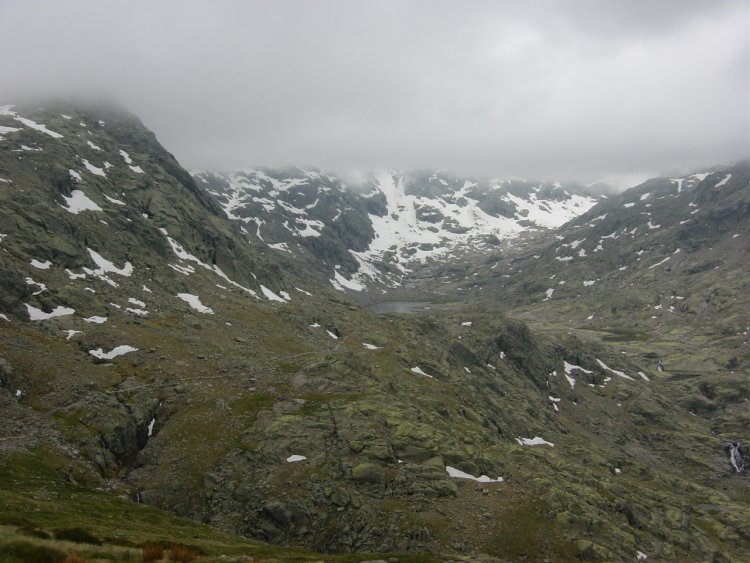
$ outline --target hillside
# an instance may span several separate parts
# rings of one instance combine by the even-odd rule
[[[686,218],[726,222],[726,227],[693,248],[653,241],[647,262],[591,261],[599,269],[577,273],[598,291],[617,262],[634,285],[683,254],[727,252],[744,243],[747,193],[747,168],[721,170],[672,197],[666,184],[607,199],[576,219],[594,200],[551,184],[467,185],[466,180],[437,176],[382,177],[359,193],[323,173],[293,170],[190,177],[137,119],[120,109],[49,105],[45,108],[4,106],[0,116],[0,262],[3,272],[0,296],[0,410],[0,491],[5,521],[0,540],[6,546],[25,530],[81,526],[109,541],[198,543],[210,559],[223,555],[297,559],[315,555],[287,549],[291,546],[369,560],[374,552],[402,559],[534,560],[739,559],[750,538],[747,477],[732,468],[727,440],[748,442],[746,356],[723,368],[719,356],[743,345],[734,334],[722,342],[713,372],[668,374],[675,367],[651,329],[626,334],[617,324],[580,325],[605,302],[564,299],[580,266],[599,244],[636,244],[623,232],[635,228],[667,237]],[[362,280],[370,265],[378,292],[397,280],[402,290],[434,295],[435,305],[411,314],[380,315],[355,303],[342,281]],[[740,301],[742,263],[722,291]],[[76,497],[101,518],[81,519],[68,510]],[[101,523],[116,514],[134,524],[121,533]],[[650,204],[637,225],[616,214]],[[561,279],[563,268],[571,269],[546,302],[547,275]],[[719,309],[712,320],[736,321]],[[523,237],[501,240],[501,233],[522,232]],[[546,230],[571,217],[558,233]]]
[[[747,219],[750,215],[749,164],[745,162],[680,178],[655,179],[601,202],[551,235],[529,244],[536,245],[475,258],[453,273],[437,269],[422,275],[440,280],[441,292],[459,292],[480,302],[489,299],[515,311],[520,318],[556,323],[564,326],[647,334],[674,342],[677,348],[668,365],[675,372],[696,370],[695,358],[685,358],[683,345],[691,342],[707,351],[700,363],[700,369],[738,368],[738,373],[747,368],[747,319],[750,308],[746,257],[750,251]],[[424,285],[437,288],[433,282]]]

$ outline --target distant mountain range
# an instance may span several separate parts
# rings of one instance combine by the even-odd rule
[[[249,240],[267,244],[270,248],[294,254],[307,253],[319,262],[319,270],[327,276],[335,288],[361,291],[370,286],[397,287],[414,267],[467,251],[486,251],[527,231],[556,228],[591,208],[601,198],[583,186],[512,179],[486,181],[455,177],[442,173],[387,172],[373,175],[360,186],[350,187],[338,177],[316,171],[263,169],[221,174],[206,171],[194,172],[195,181],[216,198],[229,218],[241,224]]]

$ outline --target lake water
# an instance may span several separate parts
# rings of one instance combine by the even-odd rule
[[[431,303],[429,302],[390,301],[374,304],[369,307],[372,311],[378,314],[393,313],[412,313],[418,311],[422,311],[430,308]]]

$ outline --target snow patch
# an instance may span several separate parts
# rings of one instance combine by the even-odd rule
[[[198,296],[187,293],[178,293],[177,297],[184,301],[193,309],[199,312],[207,314],[213,314],[214,312],[212,309],[202,304]]]
[[[434,379],[434,377],[424,372],[419,366],[415,366],[410,369],[410,371],[416,374],[421,375],[427,377],[431,379]]]
[[[56,139],[63,138],[63,135],[49,129],[43,124],[37,123],[30,119],[19,116],[14,112],[12,112],[7,109],[13,106],[3,106],[0,110],[0,115],[9,115],[13,116],[15,120],[30,128],[46,134]]]
[[[268,288],[261,284],[260,287],[261,291],[266,298],[271,301],[286,303],[288,301],[281,297]]]
[[[179,273],[181,273],[185,275],[189,275],[195,272],[195,269],[190,266],[185,266],[172,264],[168,264],[169,268],[170,267]]]
[[[269,247],[273,249],[293,254],[292,250],[290,249],[289,248],[287,243],[283,242],[279,243],[268,244]]]
[[[621,371],[613,369],[609,367],[603,362],[601,360],[597,359],[597,363],[604,369],[613,373],[618,376],[629,380],[633,380],[634,379]]]
[[[86,159],[82,159],[82,162],[88,171],[93,174],[99,176],[107,178],[106,174],[102,168],[99,168],[93,165]]]
[[[57,307],[48,313],[29,304],[25,304],[31,321],[36,321],[47,320],[53,318],[71,315],[75,313],[74,309],[61,306]]]
[[[533,438],[516,438],[516,440],[520,445],[529,446],[543,445],[547,445],[554,448],[554,443],[549,442],[540,437],[536,436]]]
[[[450,466],[446,466],[446,470],[450,477],[455,478],[461,479],[472,480],[481,483],[496,483],[503,482],[503,477],[498,477],[493,479],[483,474],[481,476],[477,477]]]
[[[731,179],[732,175],[733,174],[727,174],[723,179],[716,184],[715,185],[716,188],[726,185],[729,180]]]
[[[659,262],[652,265],[647,268],[650,270],[655,268],[663,264],[669,260],[670,260],[670,257],[667,257],[665,258]]]
[[[294,463],[306,460],[306,456],[295,454],[293,454],[286,458],[287,463]]]
[[[128,345],[121,345],[114,348],[110,351],[105,353],[102,348],[94,350],[90,350],[89,354],[99,359],[106,360],[110,360],[121,355],[137,351],[138,349]]]
[[[572,370],[579,370],[586,374],[592,374],[593,372],[592,370],[588,370],[577,365],[571,364],[564,360],[564,367],[565,377],[573,389],[576,382],[572,375]]]
[[[17,132],[21,130],[20,128],[9,127],[5,126],[0,126],[0,140],[4,140],[3,134],[12,133],[13,133]]]
[[[125,163],[129,165],[133,163],[129,155],[126,151],[119,149],[119,153],[122,157],[124,159]]]
[[[137,316],[141,316],[143,317],[148,316],[149,312],[147,310],[143,309],[131,308],[130,307],[125,309],[125,313],[126,312],[137,315]]]
[[[338,271],[334,271],[334,279],[329,280],[335,289],[340,291],[344,291],[347,289],[354,291],[362,291],[366,288],[362,284],[353,279],[349,280],[342,276]]]
[[[111,197],[105,194],[102,194],[105,199],[110,202],[117,205],[124,206],[126,205],[126,203],[120,200]]]
[[[41,294],[42,292],[46,290],[46,285],[42,283],[34,281],[31,277],[26,277],[25,280],[28,286],[29,285],[35,285],[39,288],[36,292],[32,293],[33,296]]]
[[[133,267],[131,263],[126,261],[122,268],[118,268],[110,261],[106,259],[97,252],[89,248],[86,249],[97,267],[94,271],[84,266],[83,271],[96,277],[113,287],[118,287],[118,284],[106,275],[111,273],[126,277],[130,277],[133,272]]]
[[[30,260],[30,265],[38,269],[45,270],[49,269],[52,265],[53,264],[49,261],[42,262],[38,260],[34,259]]]
[[[167,231],[163,228],[159,231],[165,235],[176,256],[180,259],[193,262],[223,278],[226,282],[248,293],[254,297],[258,298],[257,294],[254,290],[247,288],[232,280],[216,265],[210,266],[188,252],[178,243],[173,239],[167,235]],[[195,270],[190,266],[186,266],[169,264],[170,267],[183,274],[188,275]]]
[[[63,209],[73,214],[77,214],[83,211],[89,210],[94,211],[102,211],[102,209],[81,190],[73,190],[70,197],[64,195],[62,196],[66,201],[66,205],[62,205]]]

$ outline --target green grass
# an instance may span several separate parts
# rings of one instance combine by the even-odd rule
[[[268,393],[256,392],[249,392],[230,402],[229,407],[234,414],[247,416],[254,419],[261,410],[272,408],[274,403],[274,397]]]
[[[602,340],[608,342],[627,342],[638,341],[643,342],[651,340],[651,337],[647,334],[643,332],[617,328],[602,328],[590,326],[580,326],[578,330],[603,333]]]
[[[5,562],[27,562],[32,561],[35,563],[56,563],[65,559],[67,555],[64,551],[48,546],[26,541],[15,540],[2,545],[3,552],[0,556],[0,561]]]
[[[302,395],[305,403],[300,410],[300,414],[307,415],[312,414],[330,404],[338,402],[350,402],[355,401],[362,397],[363,393],[328,393],[310,392]]]
[[[487,552],[497,556],[510,558],[514,560],[520,558],[537,557],[543,554],[553,554],[563,560],[574,560],[576,556],[575,548],[571,543],[566,541],[548,518],[543,515],[544,508],[541,502],[531,501],[523,504],[511,506],[501,514],[485,546]]]

